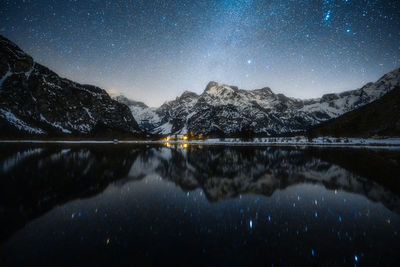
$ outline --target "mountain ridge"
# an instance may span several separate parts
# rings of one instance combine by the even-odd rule
[[[145,132],[156,135],[187,134],[210,136],[234,136],[245,130],[260,136],[282,135],[303,133],[319,124],[338,117],[343,114],[366,105],[382,97],[400,84],[400,67],[384,75],[374,83],[370,82],[358,89],[338,93],[324,94],[320,98],[300,99],[274,93],[269,87],[251,90],[240,89],[236,86],[210,81],[201,94],[187,91],[157,108],[148,107],[145,103],[129,99],[123,96],[110,97],[105,90],[95,86],[80,84],[61,77],[46,67],[36,62],[15,44],[4,37],[0,35],[0,119],[1,137],[20,137],[31,136],[54,137],[61,136],[94,137],[98,136],[109,137],[141,135]]]
[[[147,113],[146,122],[150,121],[153,123],[147,123],[145,130],[155,134],[165,135],[170,134],[185,134],[189,132],[205,135],[235,135],[245,127],[251,127],[256,134],[267,135],[287,134],[304,132],[316,125],[368,104],[384,95],[395,87],[400,85],[400,67],[378,78],[375,83],[370,82],[358,89],[336,93],[323,94],[320,98],[303,99],[288,97],[283,94],[276,94],[268,87],[251,90],[240,89],[236,86],[232,86],[212,81],[208,83],[203,92],[199,95],[193,92],[187,91],[173,100],[167,101],[158,108],[141,108],[134,105],[128,105],[136,114]],[[140,116],[136,119],[140,122]]]
[[[0,120],[1,136],[13,138],[31,136],[54,137],[61,136],[66,137],[71,136],[94,137],[98,136],[109,137],[137,135],[142,132],[133,117],[128,107],[111,98],[104,90],[96,86],[80,84],[59,76],[48,68],[36,62],[15,44],[6,38],[0,35]]]
[[[400,85],[378,99],[357,109],[345,113],[338,117],[315,126],[309,133],[312,136],[319,136],[352,137],[388,136],[400,136]]]

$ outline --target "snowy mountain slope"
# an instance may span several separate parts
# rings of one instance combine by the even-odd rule
[[[400,136],[400,87],[397,87],[392,90],[378,99],[355,110],[350,111],[338,117],[318,125],[310,130],[310,134],[313,136],[329,136],[364,137],[368,137],[376,135],[381,136]]]
[[[301,110],[312,114],[320,112],[324,112],[332,117],[330,118],[336,117],[346,112],[356,109],[379,98],[396,87],[400,85],[400,68],[386,74],[374,83],[368,83],[361,88],[356,90],[343,92],[338,94],[329,94],[325,95],[321,98],[308,101],[305,101],[305,107]]]
[[[376,82],[367,84],[362,88],[337,94],[328,94],[316,99],[303,100],[287,97],[282,94],[274,94],[269,87],[255,90],[241,90],[236,87],[214,82],[210,82],[203,93],[199,95],[190,92],[186,92],[172,101],[167,102],[157,109],[151,109],[150,113],[148,107],[144,108],[139,105],[128,104],[136,117],[140,120],[140,114],[146,114],[145,121],[151,123],[146,125],[145,129],[153,133],[162,134],[184,134],[192,130],[195,134],[233,135],[237,133],[244,127],[251,127],[255,133],[271,135],[302,132],[313,126],[325,121],[339,116],[345,113],[358,108],[379,98],[400,84],[400,68],[385,75]]]
[[[151,108],[141,102],[130,100],[123,96],[118,96],[114,99],[126,105],[131,109],[133,115],[138,122],[141,129],[148,131],[154,134],[186,133],[188,129],[184,127],[191,115],[189,112],[196,103],[199,96],[194,93],[186,91],[179,97],[174,100],[165,102],[163,105],[158,108]]]
[[[141,132],[129,109],[124,105],[110,98],[104,89],[89,85],[82,85],[60,77],[49,69],[37,63],[17,46],[6,38],[0,36],[0,124],[2,136],[33,135],[53,136],[64,135],[94,135],[114,132],[132,134]]]
[[[157,109],[157,113],[161,119],[161,125],[153,129],[151,133],[162,134],[168,134],[172,133],[179,134],[184,134],[188,132],[187,126],[188,122],[192,116],[193,110],[194,105],[196,104],[199,97],[198,95],[192,92],[185,91],[181,96],[176,98],[175,100],[164,103],[161,107]]]
[[[160,125],[161,123],[161,119],[157,113],[157,109],[155,108],[149,107],[145,104],[142,102],[131,100],[122,95],[120,95],[113,98],[117,101],[128,106],[129,107],[134,118],[138,123],[140,128],[143,130],[148,131]]]

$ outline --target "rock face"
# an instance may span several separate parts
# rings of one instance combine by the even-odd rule
[[[142,102],[131,100],[121,95],[116,97],[115,96],[115,100],[119,102],[128,106],[129,107],[134,118],[139,124],[140,128],[145,131],[149,131],[156,127],[160,125],[160,118],[159,118],[155,108],[148,107],[147,105]]]
[[[348,112],[336,118],[318,125],[309,131],[312,136],[333,136],[340,137],[344,136],[349,137],[368,137],[376,135],[381,136],[400,136],[400,87],[397,87],[373,102],[363,106],[358,109]]]
[[[376,82],[367,84],[362,88],[337,94],[328,94],[316,99],[303,100],[287,97],[282,94],[274,94],[270,88],[265,88],[254,90],[242,90],[237,87],[214,82],[210,82],[203,93],[199,95],[187,91],[172,101],[167,102],[157,109],[142,108],[140,105],[127,103],[138,120],[142,119],[137,114],[146,114],[146,130],[158,134],[184,134],[192,130],[195,134],[212,135],[234,135],[246,127],[251,129],[256,133],[266,135],[284,134],[302,132],[317,124],[339,116],[345,113],[358,108],[379,98],[400,84],[400,68],[385,75]]]
[[[89,85],[82,85],[60,77],[49,69],[37,63],[17,46],[6,38],[0,35],[0,120],[1,136],[12,137],[32,135],[47,136],[113,136],[139,134],[141,131],[127,106],[114,100],[102,89]]]

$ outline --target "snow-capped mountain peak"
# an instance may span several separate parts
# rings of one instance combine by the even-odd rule
[[[238,87],[228,85],[214,82],[209,82],[204,92],[206,94],[216,97],[230,97],[235,95],[238,91],[239,90]]]
[[[195,134],[210,135],[231,135],[237,133],[244,127],[251,127],[257,134],[268,135],[301,132],[312,126],[367,104],[379,98],[400,84],[400,68],[385,75],[376,82],[367,84],[359,89],[340,93],[326,94],[319,98],[303,100],[289,97],[282,94],[274,94],[270,88],[266,87],[254,90],[244,90],[237,87],[212,81],[208,83],[204,91],[201,95],[186,91],[174,100],[166,102],[161,107],[152,110],[153,117],[149,114],[145,121],[152,121],[152,125],[148,124],[146,130],[160,134],[184,134],[192,130]],[[138,114],[142,114],[147,108],[135,111],[130,104],[133,114],[140,124]]]
[[[178,98],[183,99],[192,98],[196,98],[199,96],[195,93],[190,91],[184,91],[180,97]]]

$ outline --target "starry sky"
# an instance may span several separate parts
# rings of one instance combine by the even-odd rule
[[[201,93],[208,82],[212,80],[238,86],[244,89],[254,89],[269,86],[274,92],[300,98],[320,97],[323,93],[337,92],[359,88],[367,82],[376,80],[383,74],[400,66],[400,0],[307,0],[303,1],[255,0],[182,1],[172,0],[165,1],[153,0],[118,1],[92,0],[88,1],[70,0],[41,1],[37,0],[12,1],[2,0],[0,4],[0,33],[15,42],[38,62],[50,68],[62,76],[78,82],[97,85],[115,94],[121,93],[131,98],[142,101],[151,106],[160,106],[164,101],[173,99],[186,90]]]

